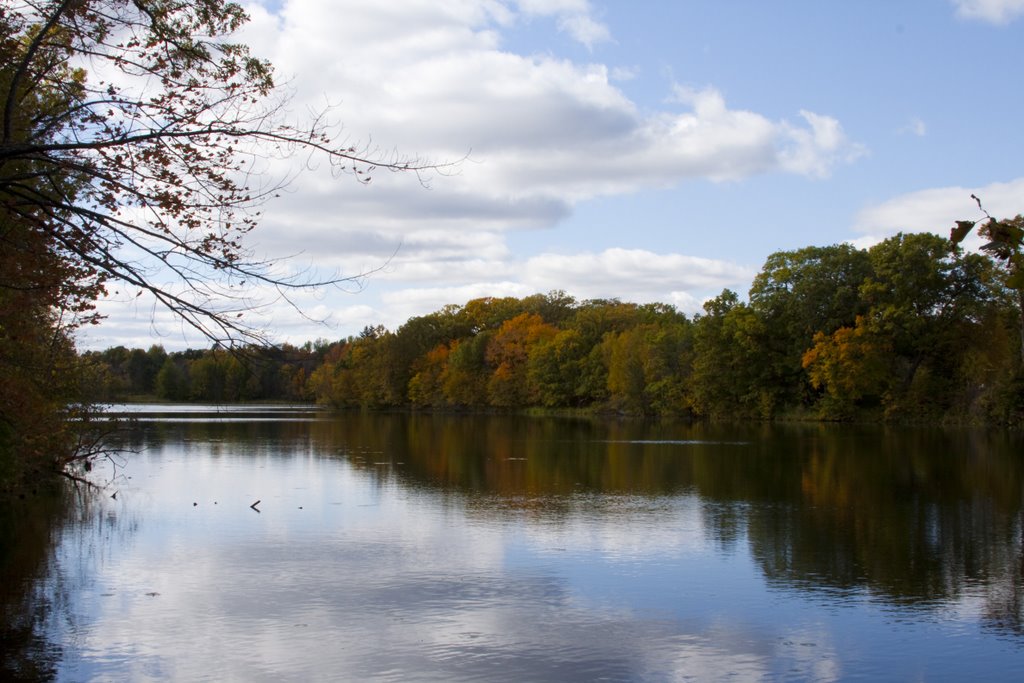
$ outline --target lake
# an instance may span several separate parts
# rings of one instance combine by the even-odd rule
[[[721,425],[533,417],[332,413],[301,407],[131,406],[132,424],[118,438],[129,452],[94,469],[92,478],[109,483],[101,493],[71,492],[72,506],[28,506],[6,512],[2,539],[4,658],[25,677],[63,681],[491,681],[1024,680],[1024,442],[1020,434],[999,431],[780,424]]]

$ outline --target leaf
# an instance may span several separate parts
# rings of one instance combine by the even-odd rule
[[[975,222],[971,221],[956,221],[956,226],[951,230],[950,241],[954,244],[958,244],[962,242],[971,230],[975,226]]]
[[[1006,285],[1010,288],[1016,290],[1024,290],[1024,270],[1018,269],[1007,278]]]

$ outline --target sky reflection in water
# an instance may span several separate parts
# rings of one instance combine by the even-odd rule
[[[1024,676],[1024,640],[1020,628],[1020,478],[997,458],[950,474],[977,480],[971,493],[948,488],[940,475],[909,491],[883,452],[880,473],[897,489],[868,503],[882,518],[865,518],[856,497],[879,479],[826,465],[881,434],[822,439],[817,432],[717,434],[683,426],[653,428],[560,422],[544,425],[515,419],[316,416],[314,422],[262,423],[242,414],[240,423],[141,423],[130,439],[136,449],[112,486],[118,498],[94,501],[81,523],[65,526],[45,586],[64,617],[48,621],[49,637],[61,647],[60,680],[816,680],[986,677],[1013,681]],[[895,512],[931,515],[922,522],[885,522]],[[923,538],[858,539],[884,529]],[[909,561],[888,546],[914,548]],[[1015,547],[997,534],[1017,530]],[[1009,476],[1009,493],[990,490]],[[902,498],[908,492],[925,500],[908,506]]]

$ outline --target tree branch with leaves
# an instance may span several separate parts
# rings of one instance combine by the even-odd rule
[[[972,193],[971,197],[985,217],[974,221],[962,220],[957,222],[950,235],[951,246],[956,247],[975,229],[980,236],[988,241],[980,247],[981,251],[987,253],[1005,268],[1007,277],[1004,284],[1016,294],[1020,337],[1020,365],[1024,369],[1024,215],[1018,215],[1014,218],[997,220],[985,209],[980,198]]]
[[[246,243],[261,219],[260,208],[295,177],[268,174],[275,161],[295,156],[308,167],[318,163],[366,184],[375,169],[413,173],[423,184],[428,173],[448,167],[345,143],[327,109],[293,121],[287,109],[287,96],[275,83],[272,66],[231,37],[248,19],[242,7],[226,0],[0,0],[0,496],[13,492],[45,471],[65,473],[103,453],[89,428],[94,411],[88,391],[100,382],[74,350],[74,330],[100,319],[96,304],[113,285],[150,297],[214,344],[245,348],[270,342],[250,315],[281,300],[293,305],[296,291],[357,284],[363,276],[288,271],[287,263],[259,258]]]
[[[277,262],[258,259],[246,246],[246,236],[260,223],[260,207],[290,179],[271,179],[260,173],[261,163],[302,153],[326,160],[336,174],[349,174],[365,184],[375,169],[421,175],[445,166],[337,142],[338,132],[323,111],[300,123],[288,121],[284,96],[275,85],[272,66],[230,38],[248,19],[241,6],[224,0],[30,0],[0,5],[0,197],[5,217],[1,238],[6,250],[28,244],[27,231],[40,236],[23,256],[54,259],[64,264],[56,305],[77,312],[76,325],[98,320],[93,303],[114,280],[151,295],[198,332],[217,343],[266,342],[262,332],[245,322],[245,313],[268,303],[251,296],[255,284],[290,302],[288,291],[353,283],[360,275],[285,275]]]

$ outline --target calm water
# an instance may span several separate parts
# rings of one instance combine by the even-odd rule
[[[297,409],[142,411],[124,443],[136,452],[94,474],[112,481],[104,495],[79,496],[73,515],[51,506],[5,518],[3,544],[4,657],[28,675],[65,681],[274,681],[869,680],[1024,680],[1024,441],[1007,433],[814,426],[691,426],[535,418],[325,414]]]

